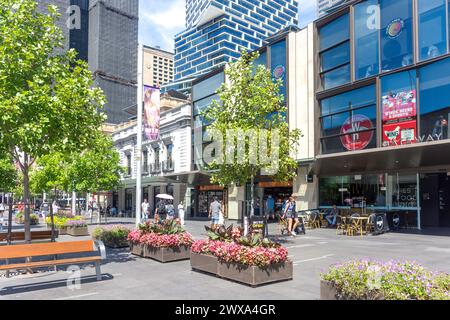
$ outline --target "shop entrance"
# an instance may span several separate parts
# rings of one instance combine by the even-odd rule
[[[283,214],[282,211],[283,204],[289,199],[293,192],[293,187],[276,187],[274,188],[264,188],[264,192],[263,203],[264,212],[267,212],[267,206],[272,206],[272,201],[268,201],[269,197],[273,198],[273,207],[275,216],[276,218],[278,214],[281,215]]]
[[[425,174],[421,175],[421,219],[423,227],[450,227],[450,177],[445,173],[437,173],[433,174]]]

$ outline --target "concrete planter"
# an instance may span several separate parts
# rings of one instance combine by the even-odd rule
[[[62,227],[60,228],[56,230],[58,230],[60,235],[67,235],[67,227]]]
[[[67,234],[73,236],[89,236],[89,234],[88,227],[68,227],[67,230]]]
[[[145,258],[150,258],[159,261],[163,263],[175,261],[186,260],[190,258],[190,247],[183,246],[171,248],[164,248],[152,247],[145,245],[143,252]]]
[[[338,294],[336,289],[331,283],[327,281],[321,280],[320,285],[320,299],[323,300],[341,300],[338,298]]]
[[[141,244],[135,244],[131,242],[130,243],[130,250],[131,254],[143,257],[144,255],[144,246]]]
[[[210,255],[200,254],[192,252],[191,251],[190,258],[191,268],[195,270],[210,273],[216,275],[218,275],[218,268],[219,262],[217,257]]]
[[[254,287],[265,284],[282,281],[291,280],[293,279],[293,265],[292,261],[287,261],[283,263],[275,264],[263,269],[256,266],[246,266],[241,264],[220,262],[219,260],[218,267],[218,275],[223,278],[246,284]]]

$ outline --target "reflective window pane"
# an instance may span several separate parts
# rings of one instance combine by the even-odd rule
[[[347,42],[339,46],[329,50],[321,54],[321,59],[322,71],[326,71],[331,69],[337,66],[350,62],[350,44],[351,43]]]
[[[381,10],[381,37],[382,59],[382,71],[388,71],[410,65],[413,63],[413,42],[412,19],[412,8],[413,0],[380,0]]]
[[[419,70],[420,88],[420,96],[421,132],[420,136],[424,141],[429,140],[430,136],[434,140],[441,140],[449,138],[450,106],[450,59],[446,59],[423,68]]]
[[[379,35],[377,23],[378,15],[378,0],[370,0],[361,3],[354,6],[355,22],[354,32],[355,36],[355,75],[356,79],[361,79],[375,75],[379,73]]]
[[[349,83],[350,81],[350,66],[349,64],[344,66],[326,73],[322,75],[322,86],[325,90]]]
[[[329,98],[325,99],[321,101],[321,111],[322,115],[326,115],[343,111],[376,103],[376,95],[375,86],[367,86],[351,91]]]
[[[447,53],[446,8],[446,0],[418,0],[419,24],[419,50],[420,60],[430,59],[441,55]]]
[[[286,98],[286,72],[287,68],[286,63],[286,41],[284,40],[274,44],[270,47],[271,53],[270,52],[271,62],[271,67],[272,77],[275,79],[282,79],[283,85],[280,89],[280,93]]]
[[[319,32],[319,36],[320,40],[319,39],[320,50],[324,50],[328,48],[349,38],[349,18],[348,14],[347,14],[335,20],[320,28]]]

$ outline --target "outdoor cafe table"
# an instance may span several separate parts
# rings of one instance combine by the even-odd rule
[[[348,216],[346,217],[342,217],[344,223],[347,223],[347,219],[348,219],[348,223],[351,223],[353,219],[354,220],[358,221],[358,228],[361,232],[362,229],[363,231],[368,220],[368,217],[354,217]],[[361,234],[362,236],[362,231]]]

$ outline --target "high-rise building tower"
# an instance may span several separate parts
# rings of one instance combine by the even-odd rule
[[[143,73],[144,81],[144,85],[159,87],[164,84],[172,82],[174,78],[173,53],[162,50],[158,47],[154,47],[144,46],[143,50],[144,52],[144,68]]]
[[[328,10],[334,6],[342,3],[346,1],[344,0],[317,0],[317,12],[319,17],[325,15],[327,11]]]
[[[183,92],[188,92],[190,88],[190,80],[213,69],[239,57],[242,49],[252,51],[262,46],[266,38],[290,25],[298,25],[298,0],[186,0],[186,29],[175,36],[175,83],[165,87],[169,89],[177,89]]]
[[[122,122],[127,121],[129,116],[124,109],[136,103],[137,87],[137,56],[138,44],[139,0],[38,0],[39,9],[44,12],[49,4],[57,5],[62,16],[58,22],[66,40],[65,49],[73,48],[77,50],[80,59],[86,60],[95,77],[95,82],[105,93],[107,100],[105,108],[108,123],[116,124]]]

